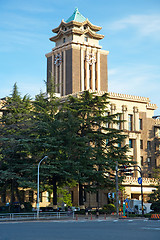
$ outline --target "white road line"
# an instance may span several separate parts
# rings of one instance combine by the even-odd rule
[[[143,227],[142,229],[147,230],[156,230],[160,231],[160,228],[147,227]]]

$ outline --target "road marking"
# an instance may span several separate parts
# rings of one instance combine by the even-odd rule
[[[128,220],[128,222],[133,222],[133,220]]]
[[[156,230],[160,231],[160,228],[147,227],[143,227],[142,229],[147,230]]]
[[[113,222],[118,222],[118,220],[114,220]]]

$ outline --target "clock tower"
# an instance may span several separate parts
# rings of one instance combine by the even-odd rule
[[[66,21],[62,20],[59,26],[51,31],[57,35],[50,38],[51,41],[55,42],[55,46],[52,51],[46,54],[47,60],[47,84],[48,88],[52,79],[53,79],[55,86],[55,92],[62,96],[86,90],[101,91],[108,91],[108,85],[107,62],[107,56],[109,52],[101,49],[102,48],[99,44],[99,40],[103,39],[105,37],[97,32],[102,29],[101,27],[94,25],[78,11],[77,7],[73,14]]]

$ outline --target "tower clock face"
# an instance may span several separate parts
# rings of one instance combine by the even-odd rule
[[[56,54],[58,55],[55,55],[54,64],[58,66],[61,64],[62,60],[62,58],[60,54]]]
[[[90,66],[91,65],[94,64],[96,62],[96,58],[94,54],[92,53],[90,53],[86,55],[86,60]]]

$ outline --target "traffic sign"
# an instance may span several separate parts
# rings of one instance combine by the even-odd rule
[[[140,176],[138,179],[138,183],[141,184],[142,184],[142,178]]]

